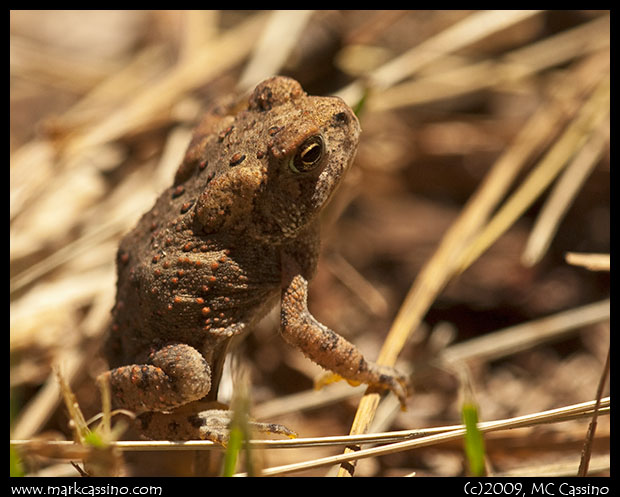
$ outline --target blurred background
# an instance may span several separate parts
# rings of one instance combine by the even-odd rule
[[[456,372],[432,362],[459,344],[473,344],[473,351],[458,357],[465,362],[481,420],[506,418],[595,399],[609,347],[609,269],[610,223],[609,132],[609,11],[102,11],[10,11],[10,181],[11,387],[12,439],[72,439],[52,365],[59,364],[87,419],[102,410],[94,379],[105,367],[98,350],[115,296],[115,253],[118,242],[171,182],[201,112],[223,95],[246,92],[265,77],[280,73],[297,79],[309,94],[340,95],[358,112],[363,131],[355,164],[324,215],[322,259],[311,289],[309,308],[318,319],[359,346],[368,358],[376,358],[407,294],[453,226],[498,170],[508,177],[481,214],[481,227],[462,237],[460,273],[453,260],[447,275],[429,277],[438,287],[397,353],[399,367],[414,371],[414,390],[406,412],[392,410],[378,430],[397,430],[460,424],[461,380]],[[239,360],[250,370],[255,416],[287,425],[303,437],[348,434],[362,391],[339,383],[316,393],[316,400],[296,405],[294,395],[309,391],[320,369],[279,339],[277,313],[265,319],[240,347]],[[564,462],[576,471],[588,424],[584,419],[487,435],[487,469],[497,475]],[[466,473],[461,442],[438,445],[359,462],[358,476],[430,475],[455,477]],[[78,475],[70,465],[38,450],[21,456],[29,474]],[[315,448],[265,451],[263,464],[271,466],[342,452],[339,448]],[[608,473],[609,425],[605,415],[599,419],[591,466],[599,475]],[[150,453],[133,453],[122,461],[123,474],[161,474],[159,458]],[[478,253],[465,243],[489,225],[498,211],[508,220]],[[562,315],[568,323],[547,334],[537,327],[542,318]],[[513,344],[504,346],[494,333],[518,325]],[[498,348],[479,357],[475,340],[488,337]],[[330,472],[320,467],[302,474],[320,476]],[[230,385],[223,383],[221,396],[230,396]],[[567,253],[578,253],[576,262],[565,259]],[[578,254],[597,254],[584,263]],[[181,475],[186,467],[165,470]],[[325,401],[324,390],[337,392]]]

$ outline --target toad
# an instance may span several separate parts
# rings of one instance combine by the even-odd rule
[[[198,125],[171,187],[164,191],[153,207],[121,241],[117,256],[117,296],[105,351],[111,368],[101,376],[110,382],[113,405],[140,413],[139,422],[147,438],[208,439],[221,443],[226,442],[229,411],[216,409],[193,413],[190,402],[215,399],[224,360],[232,339],[246,333],[273,307],[281,303],[280,332],[285,341],[302,351],[312,361],[347,380],[393,391],[404,404],[407,380],[397,370],[368,361],[354,345],[315,319],[307,309],[308,283],[315,272],[319,251],[319,215],[353,161],[361,132],[357,117],[340,98],[308,96],[294,79],[275,76],[260,83],[245,101],[231,100],[210,110]],[[291,435],[287,429],[279,425],[256,423],[258,429]]]

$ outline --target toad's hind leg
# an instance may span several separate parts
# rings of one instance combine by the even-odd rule
[[[116,407],[129,409],[138,412],[167,410],[203,398],[211,390],[211,372],[209,366],[203,356],[195,349],[189,345],[176,343],[167,345],[150,353],[146,364],[134,364],[118,367],[102,374],[100,379],[110,383],[113,403]]]
[[[170,413],[145,413],[138,417],[139,428],[142,436],[152,439],[163,439],[184,441],[189,440],[210,440],[221,445],[226,445],[229,439],[231,422],[234,415],[233,411],[221,409],[209,409],[193,413],[184,411],[185,407]],[[247,424],[249,429],[253,431],[283,435],[292,438],[296,437],[296,433],[282,425],[271,423],[264,423],[248,420]]]

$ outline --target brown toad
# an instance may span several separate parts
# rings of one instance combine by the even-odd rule
[[[200,399],[214,400],[225,355],[231,338],[248,331],[266,313],[281,301],[281,333],[285,340],[321,366],[349,380],[393,390],[403,403],[406,395],[404,378],[394,370],[365,360],[357,348],[313,318],[306,308],[308,282],[315,272],[319,250],[319,214],[354,159],[360,132],[358,119],[340,98],[307,96],[295,80],[275,76],[259,84],[245,102],[216,107],[199,124],[173,183],[122,241],[117,255],[118,279],[117,297],[106,353],[112,369],[104,374],[111,383],[114,405],[143,413],[141,421],[145,432],[174,439],[207,438],[221,442],[226,438],[227,411],[183,412],[187,423],[179,422],[179,416],[152,414],[166,412]],[[284,428],[265,424],[264,429],[286,433]]]

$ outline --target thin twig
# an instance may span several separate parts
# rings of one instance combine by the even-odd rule
[[[604,367],[603,368],[596,394],[596,402],[591,422],[590,422],[585,440],[578,472],[578,476],[587,476],[591,456],[592,446],[596,430],[602,394],[605,387],[610,367],[610,351],[611,347],[609,347]]]

